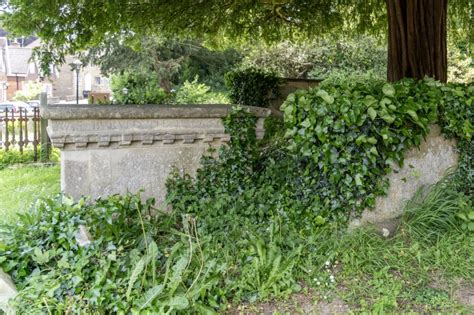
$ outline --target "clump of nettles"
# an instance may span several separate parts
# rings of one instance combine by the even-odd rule
[[[254,127],[255,119],[242,108],[236,108],[224,122],[232,138],[230,145],[221,148],[217,159],[208,156],[203,159],[203,165],[195,179],[177,174],[168,181],[169,200],[175,210],[180,212],[193,213],[203,218],[206,226],[210,228],[235,223],[241,220],[256,223],[261,222],[267,218],[277,216],[285,222],[303,229],[323,224],[329,220],[347,221],[351,216],[374,206],[376,197],[384,194],[388,184],[384,178],[394,164],[402,165],[404,154],[408,149],[418,145],[428,133],[430,124],[437,123],[441,124],[444,134],[461,140],[462,161],[470,160],[471,166],[461,162],[461,167],[471,168],[467,171],[472,178],[472,159],[462,152],[472,148],[474,88],[451,84],[444,85],[432,80],[417,81],[405,80],[392,84],[374,80],[370,82],[347,81],[323,83],[320,87],[298,91],[289,97],[282,107],[286,132],[283,138],[279,132],[269,141],[258,143],[255,139]],[[469,191],[470,182],[464,180],[463,189]]]

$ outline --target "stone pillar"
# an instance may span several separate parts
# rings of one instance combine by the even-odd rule
[[[95,198],[117,193],[136,192],[144,188],[143,198],[154,197],[159,205],[163,203],[166,195],[165,182],[173,167],[177,167],[180,171],[194,174],[200,164],[200,158],[210,147],[217,147],[229,141],[230,137],[225,131],[221,120],[230,112],[230,105],[182,105],[176,106],[156,105],[48,105],[41,108],[42,117],[49,119],[48,132],[54,146],[61,150],[61,187],[64,192],[76,198],[86,195]],[[249,107],[250,112],[258,117],[256,129],[257,137],[263,137],[263,120],[272,113],[269,109],[253,107]]]

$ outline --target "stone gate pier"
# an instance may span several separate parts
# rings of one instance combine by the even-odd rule
[[[165,181],[174,166],[183,171],[192,174],[196,171],[200,164],[200,158],[210,147],[217,147],[229,141],[231,137],[225,132],[222,120],[232,108],[228,105],[59,105],[45,105],[41,107],[42,117],[49,120],[48,131],[53,145],[61,150],[61,190],[77,199],[85,194],[94,198],[118,193],[135,192],[144,188],[143,198],[154,197],[158,204],[162,204],[166,196]],[[258,118],[256,129],[257,137],[262,137],[264,132],[263,121],[272,114],[269,109],[254,107],[247,107]]]

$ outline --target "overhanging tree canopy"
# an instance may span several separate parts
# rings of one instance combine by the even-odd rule
[[[349,34],[370,33],[385,36],[388,24],[389,56],[388,78],[393,81],[406,76],[418,78],[428,75],[446,81],[446,23],[447,16],[451,32],[457,36],[469,36],[472,10],[472,0],[451,0],[448,9],[447,0],[281,0],[187,0],[173,1],[107,0],[43,1],[11,0],[2,2],[9,7],[4,17],[5,26],[15,33],[22,34],[35,33],[43,39],[45,45],[38,51],[43,63],[61,62],[64,55],[97,45],[113,34],[119,33],[129,35],[148,33],[155,33],[227,39],[242,38],[261,38],[272,41],[288,38],[297,40],[332,33]]]

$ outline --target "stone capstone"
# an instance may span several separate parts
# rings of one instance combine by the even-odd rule
[[[406,202],[411,199],[416,191],[421,188],[437,183],[446,175],[448,171],[456,166],[458,161],[458,154],[456,151],[456,141],[444,138],[438,125],[431,125],[429,133],[426,138],[421,144],[419,148],[413,148],[406,153],[403,167],[393,166],[393,171],[388,175],[389,187],[386,196],[377,197],[375,206],[373,210],[366,209],[359,218],[352,220],[349,226],[350,229],[363,225],[372,224],[376,226],[383,235],[389,235],[396,231]]]

